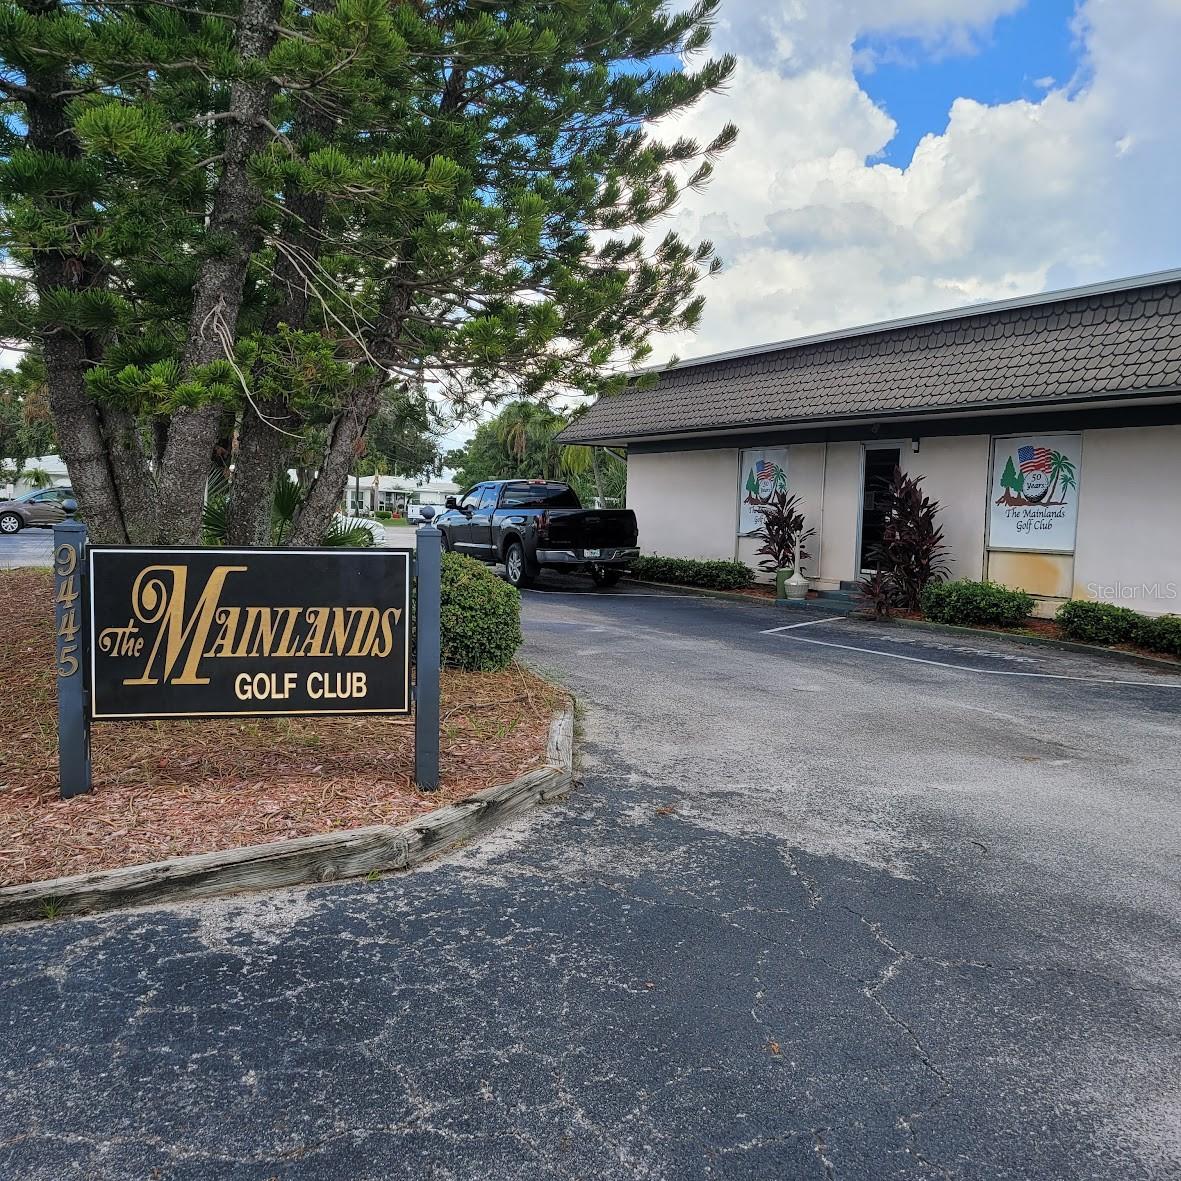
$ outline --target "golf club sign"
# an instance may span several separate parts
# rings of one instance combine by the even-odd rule
[[[366,713],[406,714],[410,710],[409,607],[411,553],[405,550],[143,549],[98,546],[88,549],[91,684],[90,715],[93,721],[123,718]]]
[[[146,548],[126,546],[86,546],[85,526],[71,519],[55,527],[55,590],[62,796],[90,790],[89,724],[114,720],[409,713],[416,697],[416,780],[422,788],[437,787],[440,536],[429,521],[419,532],[417,549]],[[417,686],[411,687],[411,587],[417,592]]]

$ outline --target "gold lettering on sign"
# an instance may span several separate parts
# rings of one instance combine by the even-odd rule
[[[393,653],[404,609],[367,606],[222,606],[220,601],[229,576],[248,571],[243,565],[215,566],[190,609],[186,609],[189,569],[183,565],[153,565],[140,570],[131,588],[132,617],[125,626],[104,628],[97,637],[99,650],[112,656],[140,658],[149,649],[139,675],[122,681],[127,685],[207,685],[212,678],[201,675],[203,659],[370,657],[383,659]],[[282,682],[257,681],[243,673],[235,680],[235,693],[241,700],[287,697],[291,690],[285,673]],[[312,696],[357,698],[367,695],[365,676],[338,684],[318,674],[319,680],[308,683]],[[77,593],[63,582],[63,594]]]
[[[75,639],[79,630],[75,604],[79,596],[77,568],[77,547],[63,542],[54,549],[54,570],[59,584],[55,598],[58,620],[55,639],[57,675],[62,679],[77,675],[80,666],[77,656],[78,645]]]
[[[214,568],[191,614],[185,616],[187,566],[150,566],[140,572],[132,588],[132,610],[143,625],[159,624],[156,640],[140,677],[124,680],[129,685],[156,685],[160,679],[153,675],[159,656],[162,660],[164,681],[177,685],[208,685],[210,678],[196,675],[208,635],[213,625],[220,595],[227,577],[232,573],[245,572],[246,566],[219,566]],[[173,678],[171,673],[188,644],[188,653],[179,677]]]

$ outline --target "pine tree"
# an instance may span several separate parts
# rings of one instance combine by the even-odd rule
[[[1012,499],[1021,495],[1024,482],[1024,475],[1018,472],[1010,455],[1007,459],[1000,483],[1006,494],[1000,500],[1011,503]]]
[[[0,282],[0,333],[39,343],[59,444],[95,538],[110,542],[180,541],[198,536],[205,479],[216,457],[233,472],[226,533],[233,544],[257,543],[268,536],[272,487],[289,461],[311,474],[289,541],[317,542],[364,447],[367,424],[392,391],[430,388],[459,408],[564,389],[595,393],[619,387],[655,332],[691,329],[702,311],[698,281],[719,265],[711,245],[648,232],[687,189],[702,186],[736,131],[724,127],[710,144],[658,138],[656,126],[727,82],[734,64],[726,58],[671,72],[661,62],[672,54],[691,62],[707,43],[717,0],[680,9],[665,0],[502,0],[494,5],[463,0],[315,0],[304,6],[261,0],[19,0],[0,11],[0,94],[6,119],[0,137],[0,243],[21,270]]]

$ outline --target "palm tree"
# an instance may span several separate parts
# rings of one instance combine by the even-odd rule
[[[513,461],[516,470],[512,474],[528,477],[552,478],[560,466],[559,449],[553,438],[565,423],[565,419],[549,407],[538,403],[519,401],[507,405],[496,418],[497,438]]]
[[[23,470],[19,474],[18,479],[38,489],[49,487],[52,483],[52,477],[45,469],[38,467]]]
[[[1071,467],[1067,470],[1063,470],[1062,479],[1063,500],[1065,501],[1065,495],[1068,490],[1078,487],[1073,467]]]
[[[371,509],[375,514],[379,507],[380,478],[390,474],[389,466],[384,457],[375,455],[365,459],[359,464],[359,468],[364,468],[366,474],[372,475],[371,494]]]
[[[1054,450],[1051,454],[1051,485],[1045,500],[1047,504],[1052,503],[1055,491],[1061,479],[1064,487],[1064,493],[1068,489],[1076,486],[1076,473],[1074,465],[1064,455]]]
[[[572,477],[585,476],[588,471],[592,472],[597,496],[601,507],[605,503],[598,458],[598,448],[582,445],[566,445],[562,450],[560,461],[561,471]]]
[[[607,502],[605,497],[600,460],[600,449],[592,446],[570,444],[563,447],[560,462],[561,469],[571,476],[584,476],[589,468],[592,473],[597,499],[600,507],[606,507]],[[576,408],[557,424],[555,434],[565,426],[577,421],[589,408],[588,403]],[[613,455],[608,449],[607,454]]]

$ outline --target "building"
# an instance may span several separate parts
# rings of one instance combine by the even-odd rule
[[[64,460],[56,454],[31,457],[25,460],[19,472],[15,472],[15,479],[7,481],[0,487],[4,499],[14,498],[38,487],[65,486],[69,485],[69,477]],[[10,473],[15,470],[13,461],[5,461],[4,466],[9,467]]]
[[[447,497],[457,495],[461,488],[456,484],[446,480],[422,481],[401,477],[381,476],[375,491],[373,476],[361,476],[359,497],[356,480],[350,477],[344,498],[344,511],[370,513],[382,509],[396,513],[404,513],[408,503],[431,504],[441,509]],[[69,485],[69,475],[64,461],[58,454],[28,458],[16,480],[0,486],[4,499],[12,498],[40,486]],[[296,473],[293,468],[289,474],[296,479]],[[38,480],[32,479],[35,472]]]
[[[358,481],[356,477],[350,477],[345,493],[344,506],[348,513],[372,513],[379,510],[388,511],[397,515],[404,515],[409,504],[429,504],[441,509],[448,496],[456,496],[461,490],[457,484],[446,480],[420,481],[404,477],[386,476],[361,476]]]
[[[953,577],[986,578],[1038,595],[1041,614],[1068,597],[1114,600],[1152,614],[1181,609],[1181,269],[1124,280],[910,318],[681,362],[661,372],[657,384],[602,399],[561,435],[562,442],[627,447],[629,504],[637,513],[643,550],[673,556],[736,558],[757,566],[754,507],[783,477],[817,533],[807,573],[824,589],[860,578],[880,520],[873,507],[876,482],[895,465],[924,478],[925,493],[939,501]]]

